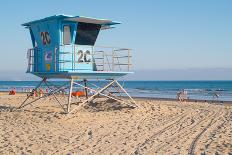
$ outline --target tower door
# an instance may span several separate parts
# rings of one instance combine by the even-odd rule
[[[69,24],[65,23],[64,25],[63,23],[62,31],[63,29],[62,36],[62,44],[63,44],[61,48],[60,49],[60,58],[61,62],[60,66],[60,70],[65,71],[69,70],[73,70],[73,46],[71,44],[71,26]]]

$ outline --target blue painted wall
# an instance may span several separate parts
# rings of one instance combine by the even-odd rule
[[[35,63],[34,67],[33,72],[42,72],[46,73],[50,72],[73,71],[85,70],[88,71],[93,71],[93,67],[92,60],[93,62],[92,54],[92,46],[88,46],[88,47],[80,45],[75,45],[79,47],[74,47],[76,35],[78,27],[78,22],[66,21],[61,18],[54,18],[56,19],[44,20],[39,21],[30,23],[29,29],[31,36],[32,44],[35,49],[34,58],[34,63]],[[75,54],[67,54],[69,53],[73,53],[75,50],[77,54],[79,50],[85,51],[88,50],[91,52],[88,59],[91,59],[91,62],[85,62],[79,63],[74,65],[73,60],[77,61],[81,55]],[[71,44],[63,46],[63,27],[66,25],[70,26],[71,30]]]
[[[33,38],[32,40],[34,47],[36,46],[35,55],[34,60],[37,65],[35,63],[34,70],[36,72],[54,72],[54,70],[55,64],[54,66],[55,60],[54,62],[55,56],[55,47],[58,47],[60,43],[60,33],[58,21],[54,20],[52,21],[47,21],[39,23],[32,24],[30,27],[31,30],[35,39],[35,43],[33,42]]]

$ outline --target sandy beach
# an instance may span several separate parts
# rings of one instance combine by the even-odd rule
[[[130,108],[107,103],[103,103],[92,106],[86,106],[77,111],[75,114],[67,115],[60,113],[60,109],[53,98],[43,99],[33,106],[29,106],[22,110],[15,110],[11,111],[11,107],[17,107],[25,98],[25,94],[10,96],[5,93],[0,93],[0,154],[100,154],[144,154],[148,155],[153,154],[232,154],[232,106],[226,105],[192,102],[162,101],[147,99],[136,99],[137,104],[139,104],[140,108]]]

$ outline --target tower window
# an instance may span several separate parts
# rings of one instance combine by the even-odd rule
[[[76,39],[75,40],[75,44],[82,45],[89,45],[93,46],[94,45],[98,35],[101,28],[101,25],[94,24],[88,23],[80,23],[82,22],[78,23]]]
[[[71,35],[70,26],[65,25],[63,28],[63,43],[64,45],[71,44]]]

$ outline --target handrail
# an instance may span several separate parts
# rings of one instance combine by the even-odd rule
[[[74,71],[82,69],[79,66],[84,63],[88,64],[91,63],[93,67],[94,70],[99,71],[130,71],[132,65],[131,62],[131,49],[127,48],[119,48],[103,46],[96,46],[90,47],[92,46],[72,45],[60,45],[53,50],[53,61],[51,65],[52,71],[57,72],[67,70],[72,70]],[[27,72],[35,72],[40,70],[39,66],[42,62],[36,57],[38,56],[34,53],[42,50],[38,48],[33,48],[28,50],[29,55],[28,59],[28,63]],[[83,62],[86,58],[85,59],[83,55],[83,59],[80,63],[79,59],[80,57],[78,52],[83,49],[88,49],[90,53],[88,53],[88,57],[91,58],[91,62]]]

